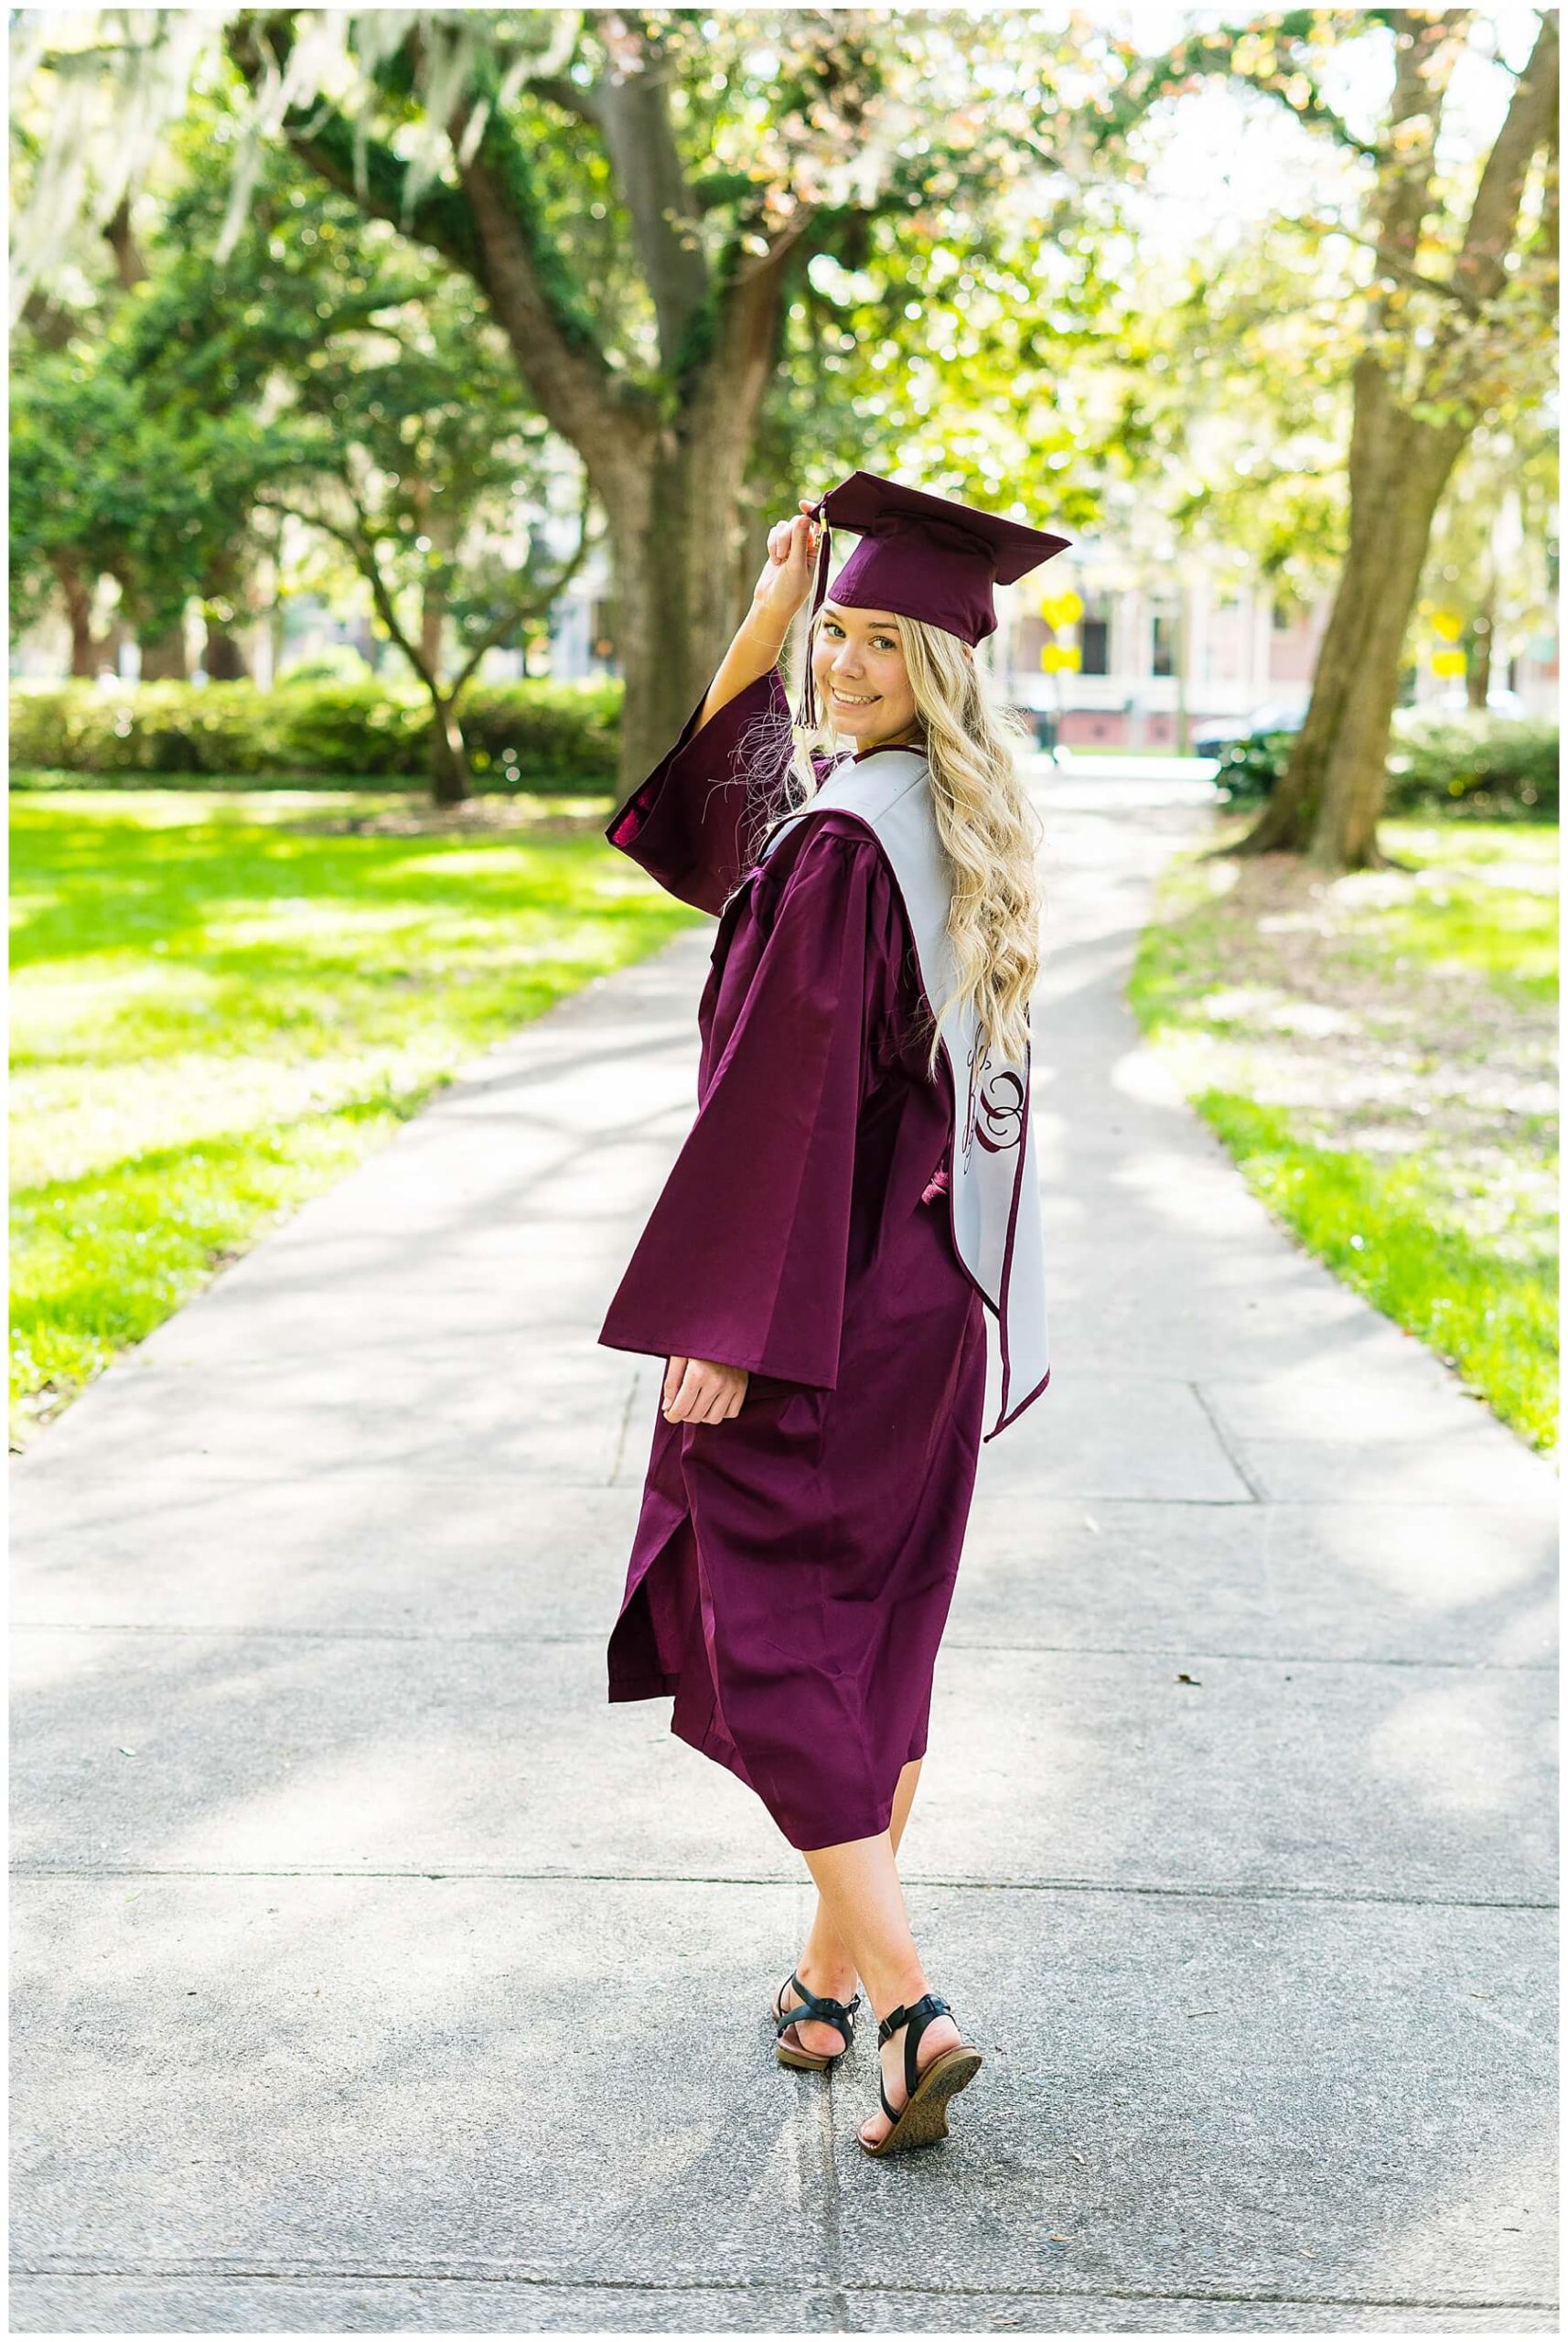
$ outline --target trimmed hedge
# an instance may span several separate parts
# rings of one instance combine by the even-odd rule
[[[1559,817],[1559,729],[1550,719],[1515,719],[1487,713],[1434,713],[1405,707],[1395,712],[1389,759],[1386,811],[1391,814],[1433,811],[1480,819],[1555,822]],[[1215,779],[1223,800],[1240,809],[1262,805],[1285,770],[1296,735],[1282,733],[1240,744],[1220,761]]]
[[[424,781],[429,774],[429,698],[392,692],[373,681],[291,683],[286,678],[271,692],[244,682],[197,685],[168,681],[109,690],[83,681],[41,690],[13,687],[9,747],[14,772],[64,771],[134,785],[137,777],[246,775],[291,784],[353,779]],[[461,720],[477,785],[488,791],[547,789],[559,794],[614,791],[623,685],[609,680],[582,685],[539,682],[473,686],[462,704]]]

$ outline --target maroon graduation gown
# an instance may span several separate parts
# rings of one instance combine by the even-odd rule
[[[794,826],[762,864],[745,869],[750,804],[740,738],[754,717],[789,707],[776,668],[696,730],[700,703],[671,752],[618,809],[605,834],[680,898],[722,916],[701,1004],[697,1115],[610,1305],[598,1340],[610,1348],[725,1361],[751,1374],[739,1413],[718,1424],[670,1423],[656,1391],[651,1449],[623,1601],[607,1649],[611,1702],[674,1695],[671,1730],[753,1787],[789,1842],[804,1850],[885,1832],[901,1767],[925,1752],[935,1659],[949,1608],[975,1478],[986,1386],[983,1302],[953,1247],[943,1183],[951,1124],[950,1081],[926,1075],[920,982],[907,919],[881,845],[865,826],[830,811]]]

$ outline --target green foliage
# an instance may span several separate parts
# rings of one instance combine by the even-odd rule
[[[1394,746],[1389,760],[1391,810],[1402,814],[1434,809],[1482,819],[1559,820],[1559,726],[1546,719],[1515,720],[1480,712],[1424,715],[1408,710],[1396,718]]]
[[[1388,766],[1388,811],[1399,816],[1435,810],[1476,820],[1558,821],[1560,729],[1547,719],[1521,720],[1482,712],[1434,714],[1406,708],[1396,712]],[[1239,744],[1219,760],[1215,781],[1222,800],[1240,811],[1263,803],[1283,774],[1296,735],[1277,733]]]
[[[13,805],[14,1373],[16,1391],[52,1403],[149,1332],[275,1218],[350,1169],[478,1049],[590,981],[652,950],[692,918],[607,850],[586,808],[575,835],[513,826],[442,828],[384,798],[252,796],[218,802],[155,792],[131,798],[81,791]],[[395,822],[400,834],[338,834],[350,820]]]
[[[426,695],[393,694],[376,681],[294,684],[287,678],[271,693],[245,682],[197,685],[161,682],[111,693],[88,682],[12,693],[10,758],[20,779],[32,770],[109,777],[163,775],[413,779],[428,774],[431,707]],[[512,684],[476,684],[465,701],[464,728],[477,780],[487,792],[537,789],[592,792],[613,789],[623,687],[618,681],[571,685],[532,681]]]
[[[1219,758],[1214,782],[1222,801],[1240,810],[1263,803],[1284,771],[1296,735],[1293,733],[1270,733],[1237,743]]]
[[[538,528],[520,525],[521,513],[559,503],[559,448],[520,395],[515,364],[478,290],[317,181],[291,153],[269,154],[236,247],[220,266],[211,256],[227,196],[227,166],[220,153],[197,152],[155,246],[156,274],[139,290],[127,328],[145,392],[180,414],[237,398],[277,409],[256,497],[263,511],[289,510],[309,524],[324,554],[323,590],[349,566],[371,588],[377,628],[413,658],[433,609],[451,623],[457,671],[491,641],[524,641],[542,631],[564,569]]]
[[[70,563],[89,587],[103,573],[118,579],[127,614],[141,631],[156,637],[178,621],[188,597],[203,594],[250,543],[249,514],[256,489],[268,469],[271,436],[245,414],[171,410],[151,394],[122,331],[77,337],[64,349],[38,351],[20,342],[11,392],[12,628],[14,636],[49,607],[57,561]]]

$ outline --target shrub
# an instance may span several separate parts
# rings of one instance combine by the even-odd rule
[[[328,643],[313,657],[292,664],[282,675],[275,678],[276,682],[293,685],[321,682],[360,681],[373,672],[371,663],[353,645],[343,642]]]
[[[1557,725],[1546,719],[1523,720],[1478,712],[1432,712],[1409,708],[1396,710],[1388,764],[1388,813],[1438,811],[1472,819],[1558,821],[1559,734]],[[1219,762],[1215,781],[1223,801],[1243,811],[1265,802],[1286,767],[1296,735],[1281,733],[1240,743]]]
[[[10,739],[13,771],[66,772],[133,786],[140,776],[244,776],[290,782],[347,779],[422,782],[429,771],[430,704],[424,694],[392,690],[374,680],[298,681],[287,676],[271,692],[246,682],[196,685],[171,681],[107,689],[87,682],[12,691]],[[473,687],[462,704],[462,720],[477,784],[489,792],[534,789],[597,794],[614,790],[622,685],[614,680],[580,684],[530,682]]]
[[[1232,746],[1220,758],[1215,776],[1216,787],[1222,801],[1242,810],[1257,808],[1266,800],[1284,770],[1296,734],[1283,733],[1255,736]]]
[[[1398,713],[1389,763],[1389,811],[1402,812],[1435,810],[1483,819],[1557,821],[1559,813],[1559,730],[1550,719],[1512,719],[1484,712],[1426,713],[1403,709]]]

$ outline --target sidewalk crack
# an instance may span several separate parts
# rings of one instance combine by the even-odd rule
[[[1261,1503],[1266,1500],[1264,1494],[1242,1463],[1201,1384],[1193,1380],[1187,1385],[1205,1416],[1224,1456],[1253,1502]]]

